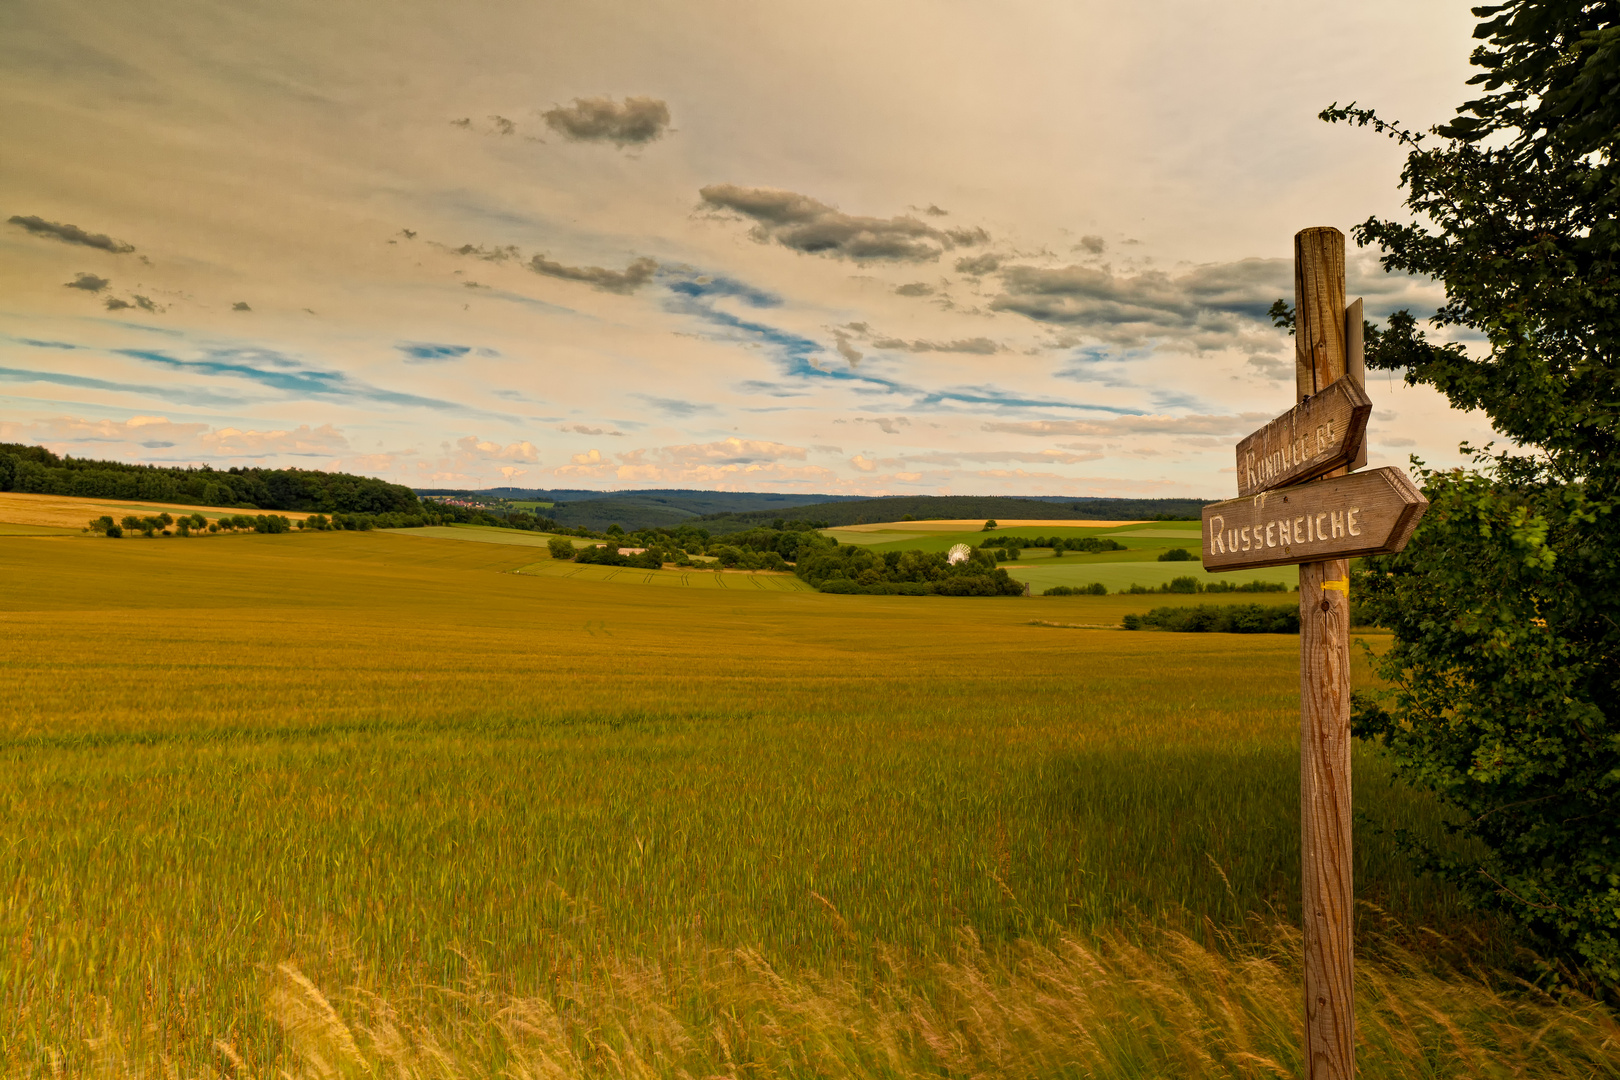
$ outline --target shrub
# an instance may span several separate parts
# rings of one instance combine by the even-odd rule
[[[571,541],[562,537],[551,537],[548,542],[548,549],[551,557],[556,560],[572,560],[575,556],[575,549]]]
[[[1261,633],[1299,633],[1299,611],[1293,606],[1245,605],[1209,606],[1201,604],[1195,607],[1167,607],[1155,609],[1141,616],[1128,615],[1121,621],[1126,629],[1156,628],[1174,632]]]

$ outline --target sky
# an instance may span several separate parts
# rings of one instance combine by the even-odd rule
[[[1235,494],[1234,442],[1293,404],[1292,342],[1263,315],[1273,299],[1292,298],[1292,235],[1301,228],[1402,216],[1399,149],[1369,131],[1319,122],[1322,107],[1354,100],[1421,129],[1446,119],[1464,98],[1473,23],[1465,4],[1375,0],[1346,5],[1246,0],[822,2],[794,5],[722,0],[364,4],[12,1],[0,6],[0,435],[69,455],[143,462],[349,470],[419,487],[684,488],[850,494],[975,494],[1226,498]],[[1458,442],[1492,438],[1484,418],[1451,410],[1437,393],[1371,374],[1371,464],[1456,464]],[[1404,307],[1427,316],[1443,296],[1436,283],[1387,274],[1351,240],[1347,286],[1375,318]]]

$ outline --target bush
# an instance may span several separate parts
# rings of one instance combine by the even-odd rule
[[[548,549],[551,557],[555,560],[560,560],[564,561],[571,560],[575,557],[575,547],[569,539],[561,537],[551,537],[548,542]]]
[[[1073,587],[1065,586],[1057,586],[1046,589],[1042,595],[1047,596],[1094,595],[1108,595],[1107,586],[1100,582],[1096,582],[1089,585]]]
[[[1177,547],[1169,549],[1157,555],[1157,561],[1171,562],[1186,561],[1196,561],[1198,557],[1186,549]]]
[[[1175,632],[1255,633],[1297,634],[1299,630],[1299,611],[1293,606],[1244,605],[1208,606],[1201,604],[1195,607],[1167,607],[1154,609],[1142,616],[1128,615],[1121,622],[1127,630],[1154,628]]]

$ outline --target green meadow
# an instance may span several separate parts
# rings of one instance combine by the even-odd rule
[[[834,529],[823,531],[843,543],[854,543],[880,551],[906,550],[943,551],[960,542],[977,548],[986,538],[1005,536],[1031,537],[1108,537],[1126,545],[1127,550],[1093,553],[1066,552],[1057,558],[1050,549],[1024,549],[1019,560],[1002,564],[1011,576],[1030,585],[1035,594],[1054,586],[1078,587],[1100,582],[1112,591],[1122,591],[1135,584],[1154,589],[1178,577],[1191,576],[1205,584],[1229,581],[1238,584],[1255,581],[1297,584],[1297,569],[1288,566],[1221,574],[1206,573],[1198,562],[1158,562],[1160,553],[1180,546],[1197,556],[1201,546],[1200,522],[1161,522],[1105,528],[1024,526],[984,531],[936,532],[906,528],[903,522],[882,530]]]
[[[1087,630],[1183,597],[980,598],[837,596],[752,583],[796,578],[690,571],[691,587],[625,588],[534,549],[462,529],[111,540],[76,536],[0,536],[0,1070],[4,1075],[333,1076],[1289,1076],[1299,1074],[1297,638]],[[1405,863],[1385,828],[1440,832],[1433,806],[1394,783],[1374,750],[1356,749],[1357,873],[1362,1076],[1614,1076],[1619,1025],[1600,1005],[1530,992],[1511,939]]]

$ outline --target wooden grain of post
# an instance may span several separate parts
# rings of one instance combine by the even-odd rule
[[[1302,924],[1304,944],[1305,1055],[1307,1080],[1350,1080],[1354,1075],[1351,818],[1348,561],[1342,558],[1300,564],[1301,693]],[[1296,330],[1296,390],[1300,401],[1347,375],[1344,235],[1335,228],[1310,228],[1295,236]]]

